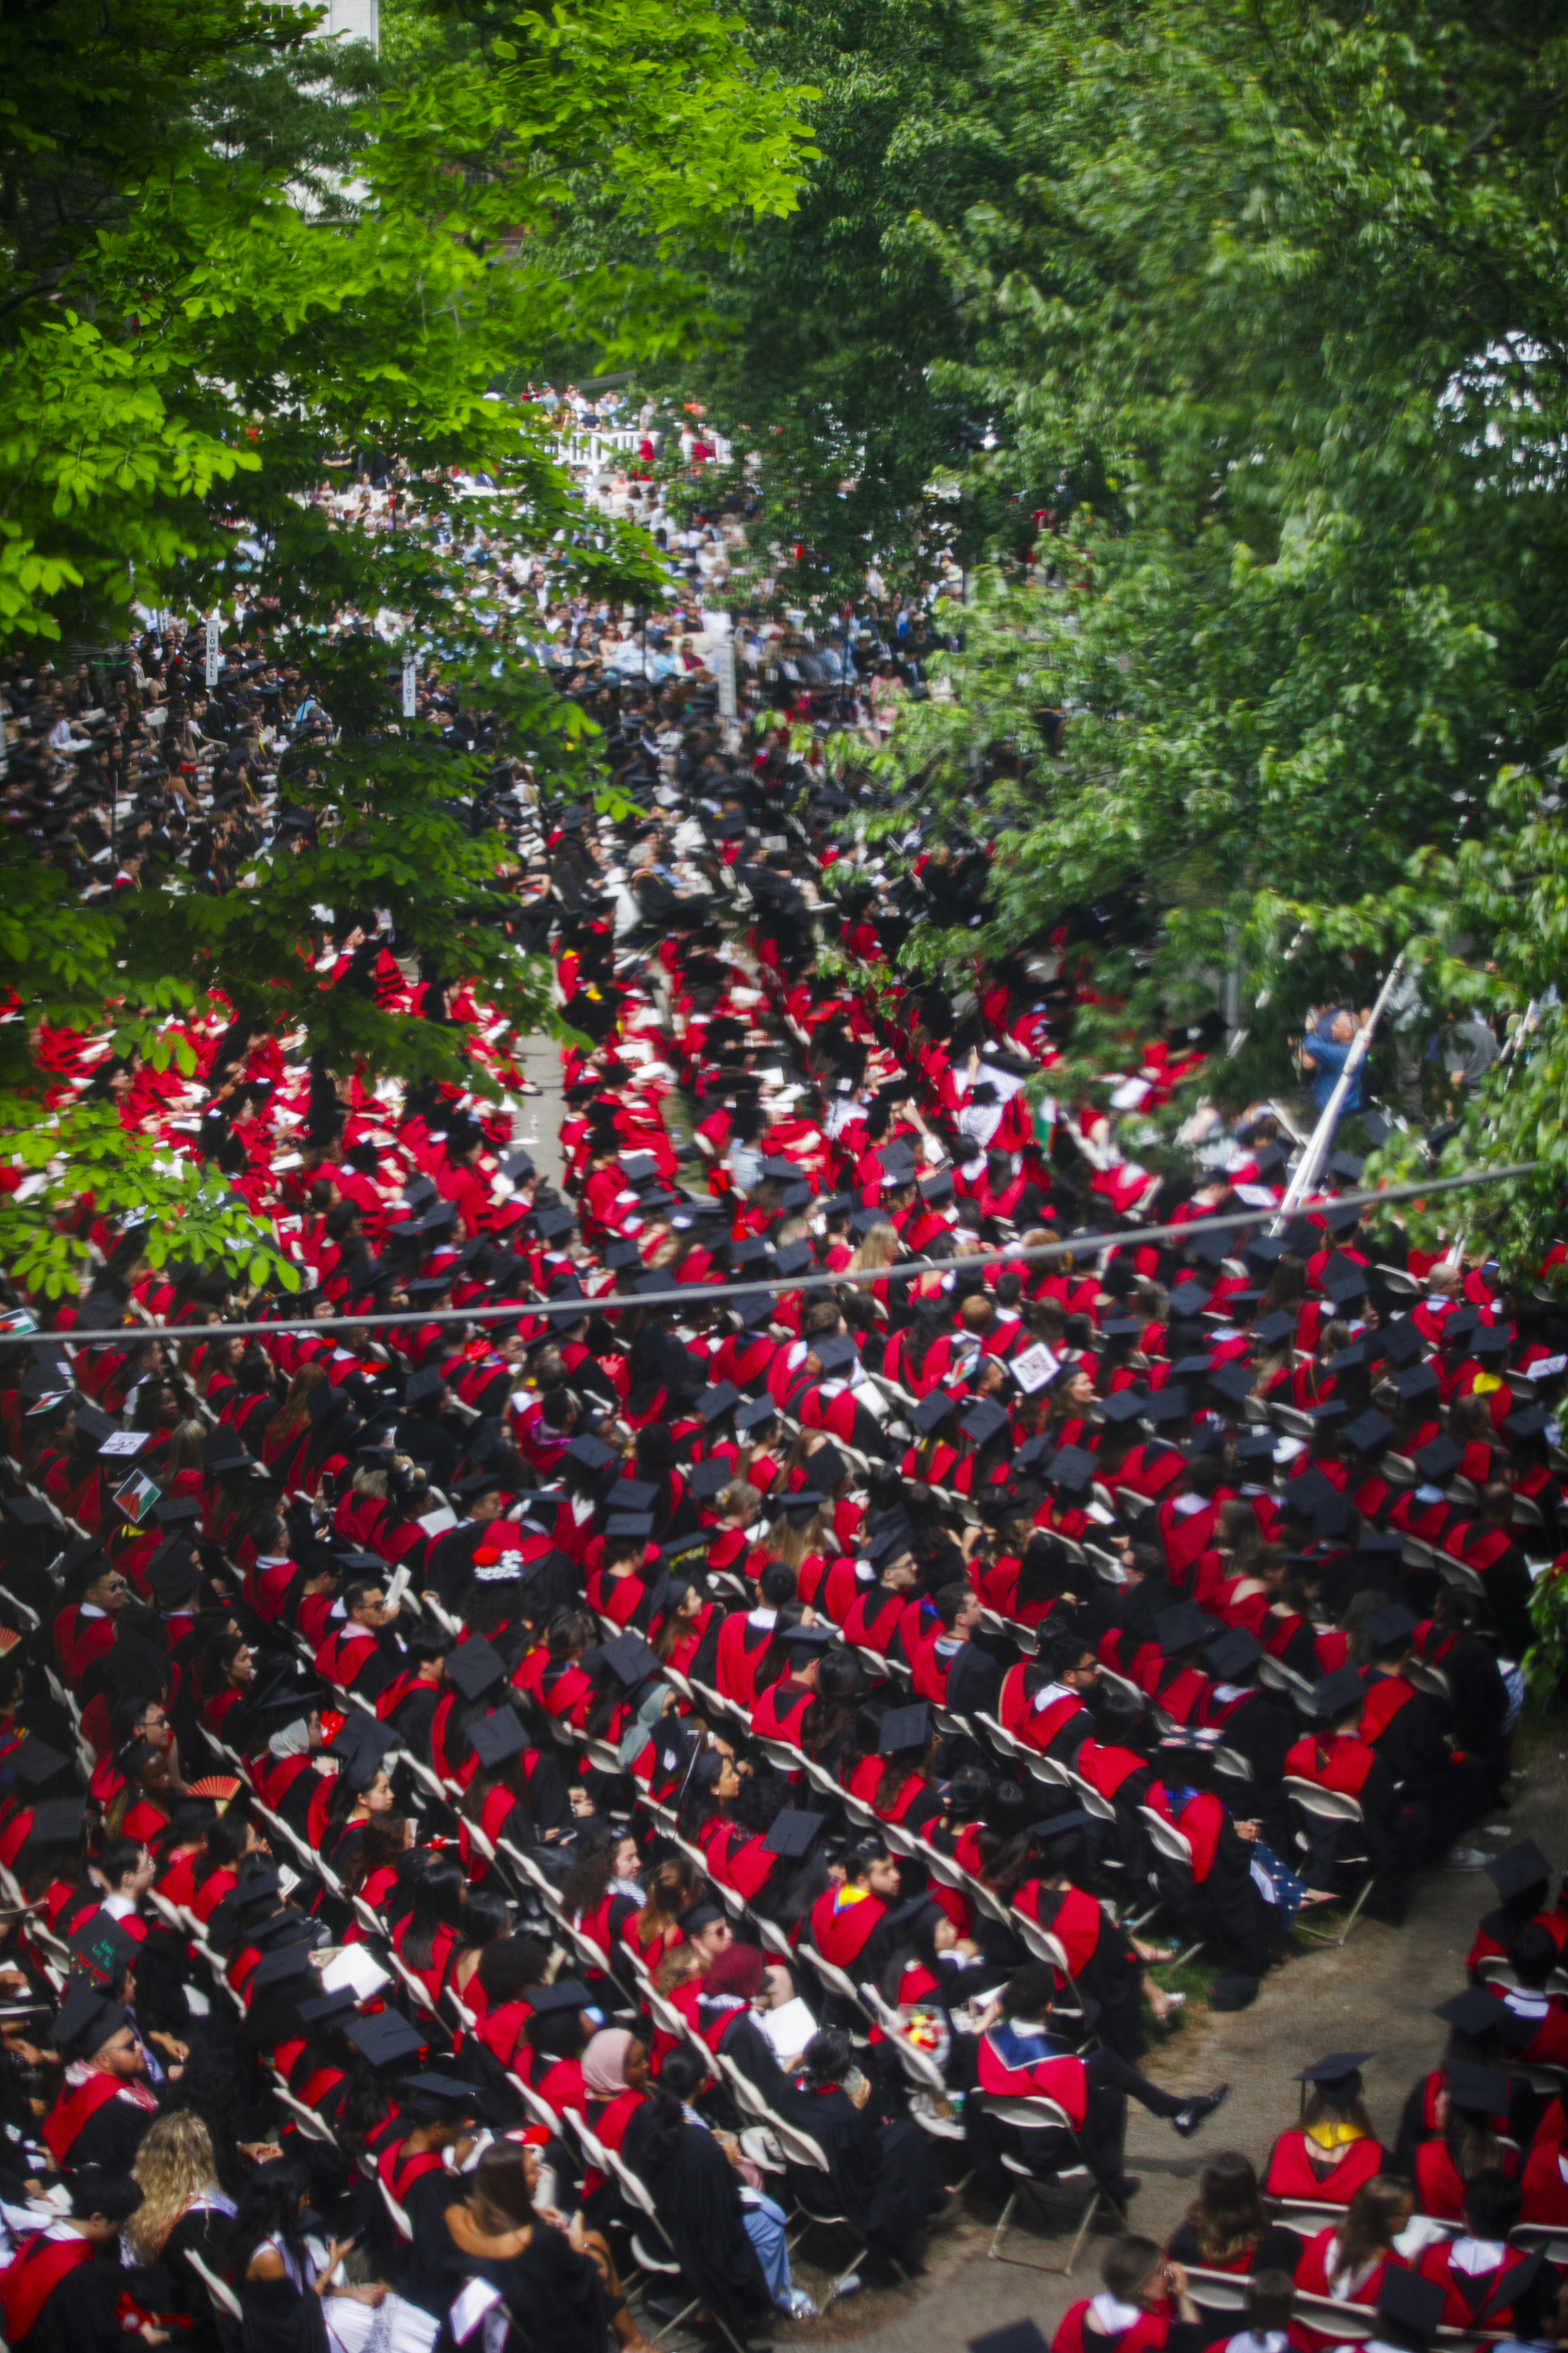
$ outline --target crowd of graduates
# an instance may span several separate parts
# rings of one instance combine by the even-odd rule
[[[1376,2340],[1553,2336],[1568,2225],[1568,1914],[1534,1846],[1475,1847],[1512,1781],[1532,1583],[1568,1559],[1559,1426],[1568,1326],[1539,1276],[1411,1246],[1395,1215],[1330,1194],[1282,1219],[1290,1136],[1271,1106],[1217,1136],[1187,1183],[1150,1176],[1089,1115],[1041,1119],[1028,1084],[1070,1041],[1079,983],[1070,934],[954,991],[902,983],[888,954],[908,926],[984,901],[984,851],[938,844],[886,875],[858,848],[852,794],[779,728],[851,693],[776,679],[741,729],[691,678],[594,686],[624,818],[500,793],[522,936],[551,954],[568,1027],[557,1184],[489,1097],[328,1074],[245,1025],[190,1025],[200,1075],[187,1086],[52,1039],[64,1085],[108,1086],[127,1122],[219,1163],[304,1273],[295,1292],[147,1259],[147,1228],[80,1213],[92,1287],[62,1306],[4,1283],[0,1365],[0,2295],[10,2345],[100,2353],[130,2332],[233,2353],[634,2348],[679,2322],[729,2346],[815,2313],[790,2261],[801,2227],[837,2295],[920,2273],[929,2233],[978,2195],[1021,2230],[1034,2188],[1081,2184],[1081,2217],[1115,2228],[1101,2293],[1067,2314],[1060,2352],[1193,2353],[1247,2322],[1254,2353]],[[1391,2150],[1373,2135],[1353,2053],[1303,2068],[1303,2112],[1266,2153],[1216,2154],[1191,2218],[1165,2250],[1140,2237],[1124,2146],[1128,2100],[1191,2137],[1225,2099],[1167,2093],[1139,2065],[1182,2008],[1159,1973],[1201,1947],[1224,2009],[1373,1911],[1398,1924],[1419,1873],[1489,1870],[1492,1908]],[[370,915],[339,911],[331,984],[374,984],[454,1024],[516,1099],[521,1071],[468,990],[408,982]],[[1121,1088],[1140,1107],[1203,1069],[1208,1027],[1144,1042]]]

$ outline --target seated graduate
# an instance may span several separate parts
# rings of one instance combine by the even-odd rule
[[[1197,2353],[1207,2335],[1181,2265],[1164,2257],[1154,2241],[1128,2233],[1115,2240],[1107,2249],[1101,2263],[1102,2292],[1069,2306],[1050,2341],[1050,2353]]]
[[[72,2177],[70,2213],[24,2238],[10,2263],[0,2274],[0,2297],[7,2345],[20,2353],[117,2353],[127,2345],[128,2331],[120,2317],[120,2300],[134,2281],[120,2262],[119,2244],[122,2226],[141,2203],[141,2189],[127,2174],[86,2165]],[[149,2318],[139,2331],[151,2343]]]
[[[852,2037],[840,2028],[824,2028],[808,2043],[800,2087],[808,2099],[801,2119],[828,2159],[835,2207],[864,2233],[870,2253],[909,2271],[920,2263],[919,2245],[925,2225],[950,2200],[931,2140],[909,2119],[877,2125],[867,2111],[872,2086],[857,2067]]]
[[[1278,2136],[1265,2170],[1264,2194],[1271,2198],[1348,2206],[1358,2190],[1384,2170],[1384,2154],[1364,2105],[1360,2067],[1372,2053],[1334,2054],[1300,2072],[1294,2080],[1311,2088],[1300,2123]]]

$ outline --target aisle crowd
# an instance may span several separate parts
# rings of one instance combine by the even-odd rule
[[[913,686],[941,616],[878,614],[825,655],[758,633],[731,725],[704,667],[636,668],[626,617],[582,615],[575,674],[633,817],[552,807],[500,760],[479,815],[506,838],[498,881],[516,936],[551,954],[567,1023],[559,1187],[514,1140],[520,1064],[472,992],[411,979],[373,909],[341,910],[317,945],[325,977],[465,1026],[508,1101],[333,1077],[243,1024],[192,1022],[189,1085],[64,1033],[40,1040],[62,1088],[113,1096],[126,1124],[219,1164],[306,1273],[303,1293],[147,1261],[147,1230],[81,1214],[97,1270],[88,1295],[54,1311],[8,1281],[0,1349],[0,2209],[7,2342],[52,2353],[105,2353],[128,2332],[254,2353],[634,2348],[678,2321],[730,2346],[815,2313],[791,2268],[800,2229],[839,2297],[872,2275],[911,2280],[962,2197],[995,2201],[998,2231],[1111,2229],[1102,2291],[1068,2313],[1057,2346],[1311,2353],[1342,2342],[1555,2341],[1568,2238],[1568,1909],[1537,1849],[1476,1844],[1511,1789],[1532,1580],[1568,1563],[1560,1425],[1568,1327],[1536,1275],[1413,1249],[1395,1217],[1330,1197],[1278,1225],[1291,1139],[1272,1105],[1212,1133],[1191,1182],[1151,1176],[1103,1122],[1036,1109],[1027,1083],[1070,1039],[1080,978],[1068,935],[952,992],[901,982],[888,952],[922,918],[961,923],[984,904],[984,851],[936,842],[886,875],[858,848],[852,794],[788,728],[878,728],[875,680]],[[1301,2054],[1302,2109],[1267,2151],[1216,2153],[1189,2221],[1164,2250],[1135,2235],[1126,2103],[1216,2141],[1224,2092],[1170,2094],[1139,2063],[1182,2013],[1160,1970],[1200,1946],[1224,2009],[1374,1911],[1398,1923],[1421,1871],[1488,1873],[1473,1945],[1390,2149],[1366,2117],[1357,2054]],[[224,889],[248,845],[289,823],[288,773],[332,727],[309,684],[241,658],[205,696],[177,636],[145,638],[112,712],[82,680],[19,679],[7,814],[87,887],[133,888],[146,854]],[[1209,1029],[1148,1040],[1118,1092],[1132,1112],[1202,1070]],[[459,742],[484,744],[485,721],[424,681]]]

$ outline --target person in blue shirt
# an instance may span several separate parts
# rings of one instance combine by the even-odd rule
[[[1308,1073],[1312,1096],[1320,1116],[1326,1110],[1332,1092],[1344,1067],[1356,1033],[1356,1019],[1347,1009],[1336,1007],[1322,1013],[1304,1037],[1301,1049],[1302,1064]],[[1349,1115],[1361,1110],[1361,1066],[1352,1075],[1341,1107],[1341,1115]]]

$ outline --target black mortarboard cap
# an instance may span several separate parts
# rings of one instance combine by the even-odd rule
[[[829,1443],[819,1448],[809,1456],[805,1466],[806,1484],[801,1492],[828,1496],[846,1477],[850,1467],[844,1457],[833,1444]]]
[[[424,2049],[424,2040],[407,2020],[394,2010],[385,2010],[366,2016],[356,2017],[346,2025],[344,2031],[373,2070],[389,2070],[406,2065]]]
[[[1291,1339],[1297,1328],[1295,1316],[1282,1309],[1257,1321],[1251,1329],[1248,1338],[1265,1349],[1275,1349]]]
[[[1154,1391],[1151,1395],[1144,1417],[1158,1427],[1187,1418],[1191,1409],[1188,1390],[1184,1385],[1175,1385]]]
[[[445,2072],[426,2070],[406,2080],[400,2088],[413,2112],[426,2111],[434,2121],[438,2116],[450,2120],[478,2115],[481,2096],[476,2088],[460,2077]]]
[[[0,1763],[10,1768],[19,1783],[28,1789],[41,1789],[61,1772],[70,1769],[70,1759],[36,1736],[29,1736],[23,1740],[19,1747]]]
[[[606,1528],[606,1537],[617,1539],[621,1538],[641,1539],[646,1543],[652,1538],[654,1523],[652,1514],[648,1513],[612,1513]]]
[[[1347,1442],[1356,1453],[1370,1456],[1382,1452],[1391,1441],[1394,1434],[1394,1427],[1388,1418],[1375,1408],[1368,1408],[1346,1424],[1343,1434]]]
[[[200,1581],[201,1571],[198,1556],[188,1544],[167,1545],[147,1563],[143,1573],[157,1600],[168,1608],[189,1595]]]
[[[661,1663],[655,1652],[641,1635],[629,1630],[603,1646],[600,1657],[625,1690],[630,1691],[648,1679],[661,1673]]]
[[[1208,1308],[1210,1293],[1207,1289],[1192,1279],[1187,1279],[1176,1285],[1170,1293],[1169,1304],[1171,1314],[1175,1319],[1184,1321],[1192,1321]]]
[[[528,1989],[528,2002],[536,2015],[573,2009],[584,2009],[592,2007],[588,1992],[581,1981],[573,1978],[549,1985],[542,1985]]]
[[[1096,1475],[1097,1467],[1095,1457],[1082,1447],[1069,1446],[1059,1449],[1046,1466],[1044,1475],[1048,1482],[1070,1494],[1083,1493],[1091,1486]]]
[[[762,1842],[765,1850],[787,1860],[799,1860],[807,1854],[827,1818],[824,1815],[789,1808],[777,1815]]]
[[[698,1418],[707,1423],[714,1422],[741,1403],[741,1392],[732,1382],[724,1382],[706,1388],[696,1401],[696,1411]]]
[[[885,1756],[923,1752],[929,1737],[931,1719],[930,1705],[922,1703],[889,1710],[883,1716],[877,1752]]]
[[[650,1512],[657,1500],[660,1490],[655,1482],[623,1478],[611,1489],[607,1501],[611,1513],[645,1513]]]
[[[392,1727],[360,1710],[352,1712],[328,1743],[328,1749],[356,1769],[374,1764],[398,1745],[400,1737]]]
[[[445,1385],[445,1376],[438,1369],[426,1368],[412,1374],[408,1381],[405,1393],[405,1404],[410,1407],[437,1396]]]
[[[1230,1231],[1200,1231],[1188,1246],[1192,1255],[1201,1265],[1217,1269],[1235,1248],[1235,1238]]]
[[[618,1460],[616,1451],[597,1437],[584,1433],[574,1438],[566,1449],[566,1458],[591,1473],[601,1471]]]
[[[1332,1398],[1307,1407],[1316,1427],[1320,1430],[1337,1428],[1348,1424],[1352,1417],[1349,1403],[1341,1398]]]
[[[1417,1362],[1425,1354],[1427,1343],[1419,1328],[1408,1315],[1394,1320],[1382,1326],[1378,1335],[1384,1355],[1399,1368],[1406,1368]]]
[[[1448,2064],[1446,2074],[1450,2104],[1467,2112],[1486,2117],[1508,2113],[1509,2089],[1507,2076],[1501,2069],[1490,2068],[1468,2060],[1455,2059]]]
[[[1251,1394],[1256,1374],[1254,1368],[1245,1362],[1229,1361],[1210,1370],[1207,1376],[1208,1389],[1231,1407],[1240,1409]]]
[[[899,1559],[910,1550],[913,1540],[908,1523],[900,1518],[890,1526],[878,1529],[868,1541],[865,1547],[866,1557],[878,1568],[885,1567],[889,1561]]]
[[[513,1756],[521,1753],[528,1745],[528,1733],[511,1707],[503,1707],[469,1725],[469,1738],[482,1767],[487,1770],[493,1769]]]
[[[119,1425],[108,1414],[89,1405],[77,1405],[74,1419],[77,1433],[90,1436],[100,1445],[118,1433]],[[217,1432],[204,1441],[204,1455],[217,1441],[226,1446],[238,1447],[238,1440],[232,1432]]]
[[[1437,2335],[1446,2307],[1446,2291],[1439,2282],[1405,2266],[1390,2265],[1384,2272],[1377,2295],[1376,2313],[1385,2321],[1429,2343]]]
[[[23,1494],[3,1498],[3,1508],[8,1518],[20,1528],[57,1528],[57,1522],[51,1507],[41,1498]]]
[[[708,1501],[716,1497],[731,1481],[734,1476],[733,1465],[725,1458],[713,1458],[696,1465],[688,1475],[688,1484],[691,1494],[699,1500]]]
[[[1113,1426],[1126,1426],[1148,1411],[1149,1399],[1147,1392],[1137,1386],[1130,1386],[1117,1391],[1098,1401],[1103,1418]]]
[[[1470,1345],[1469,1354],[1484,1359],[1501,1358],[1507,1354],[1511,1343],[1510,1335],[1503,1326],[1481,1326],[1475,1334]]]
[[[1435,2008],[1433,2014],[1473,2041],[1479,2041],[1497,2029],[1504,2012],[1504,2007],[1494,1994],[1476,1986],[1465,1990]]]
[[[1533,1840],[1528,1838],[1486,1863],[1485,1869],[1504,1902],[1516,1900],[1534,1888],[1550,1886],[1550,1867],[1545,1857]]]
[[[344,1986],[334,1992],[313,1996],[297,2004],[296,2012],[299,2022],[314,2034],[329,2027],[346,2027],[348,2021],[358,2015],[358,1999],[350,1987]]]
[[[266,1952],[252,1973],[249,1981],[249,1991],[257,1994],[285,1986],[293,1981],[312,1975],[309,1956],[312,1947],[292,1937]]]
[[[737,1431],[749,1432],[777,1417],[779,1409],[769,1394],[747,1401],[736,1409],[735,1419]]]
[[[1423,1361],[1408,1365],[1395,1374],[1395,1385],[1401,1399],[1408,1404],[1414,1405],[1428,1398],[1435,1398],[1439,1393],[1439,1382],[1435,1371],[1431,1364]]]
[[[980,1399],[971,1403],[960,1417],[960,1427],[973,1441],[977,1448],[983,1447],[1008,1427],[1007,1410],[995,1399]]]
[[[1080,1809],[1074,1808],[1043,1818],[1031,1824],[1032,1834],[1041,1844],[1048,1847],[1062,1841],[1078,1841],[1091,1826],[1092,1817]]]
[[[461,1643],[448,1655],[445,1664],[445,1676],[466,1699],[476,1700],[505,1680],[505,1668],[499,1654],[484,1637],[472,1637]]]
[[[1521,1441],[1538,1437],[1545,1433],[1549,1417],[1544,1407],[1533,1404],[1522,1404],[1514,1409],[1506,1418],[1504,1427],[1510,1436]]]
[[[948,1391],[938,1388],[932,1391],[912,1409],[908,1417],[924,1435],[932,1437],[957,1410],[958,1401]]]
[[[164,1529],[200,1520],[203,1506],[193,1497],[171,1496],[161,1499],[153,1508],[152,1516]]]
[[[1453,1477],[1464,1459],[1464,1450],[1444,1433],[1418,1449],[1412,1458],[1424,1481],[1433,1485],[1441,1485]]]
[[[568,1206],[558,1205],[536,1211],[534,1218],[536,1229],[540,1239],[547,1241],[559,1240],[572,1232],[576,1224],[575,1212]]]
[[[1321,1678],[1313,1689],[1314,1711],[1320,1721],[1332,1721],[1362,1703],[1366,1695],[1366,1688],[1361,1675],[1354,1667],[1345,1666]]]
[[[858,1360],[858,1351],[851,1334],[834,1335],[824,1341],[813,1340],[810,1345],[824,1374],[832,1375],[846,1373]]]
[[[1318,2087],[1332,2095],[1346,2100],[1358,2097],[1361,2090],[1360,2068],[1377,2054],[1369,2050],[1356,2053],[1339,2053],[1332,2054],[1298,2072],[1293,2080]]]
[[[788,1245],[776,1253],[776,1272],[780,1276],[797,1278],[808,1273],[814,1267],[815,1256],[809,1244],[802,1241]]]
[[[105,1997],[100,1988],[85,1977],[69,1985],[51,2031],[57,2050],[88,2059],[130,2021],[123,2008]]]
[[[839,1628],[833,1625],[808,1625],[798,1624],[783,1630],[782,1637],[787,1649],[825,1649],[838,1638]]]
[[[73,1844],[80,1836],[86,1813],[86,1801],[79,1797],[61,1797],[45,1800],[33,1806],[31,1825],[25,1844],[29,1849]]]
[[[1417,1630],[1419,1623],[1415,1614],[1401,1602],[1395,1602],[1363,1622],[1362,1631],[1379,1654],[1408,1644]]]
[[[1171,1657],[1198,1643],[1207,1641],[1224,1630],[1220,1623],[1191,1603],[1182,1603],[1172,1609],[1160,1612],[1152,1622],[1156,1641],[1165,1657]]]
[[[1228,1629],[1208,1644],[1204,1654],[1204,1663],[1208,1672],[1219,1681],[1235,1685],[1255,1667],[1263,1655],[1262,1646],[1251,1632],[1241,1627]]]

